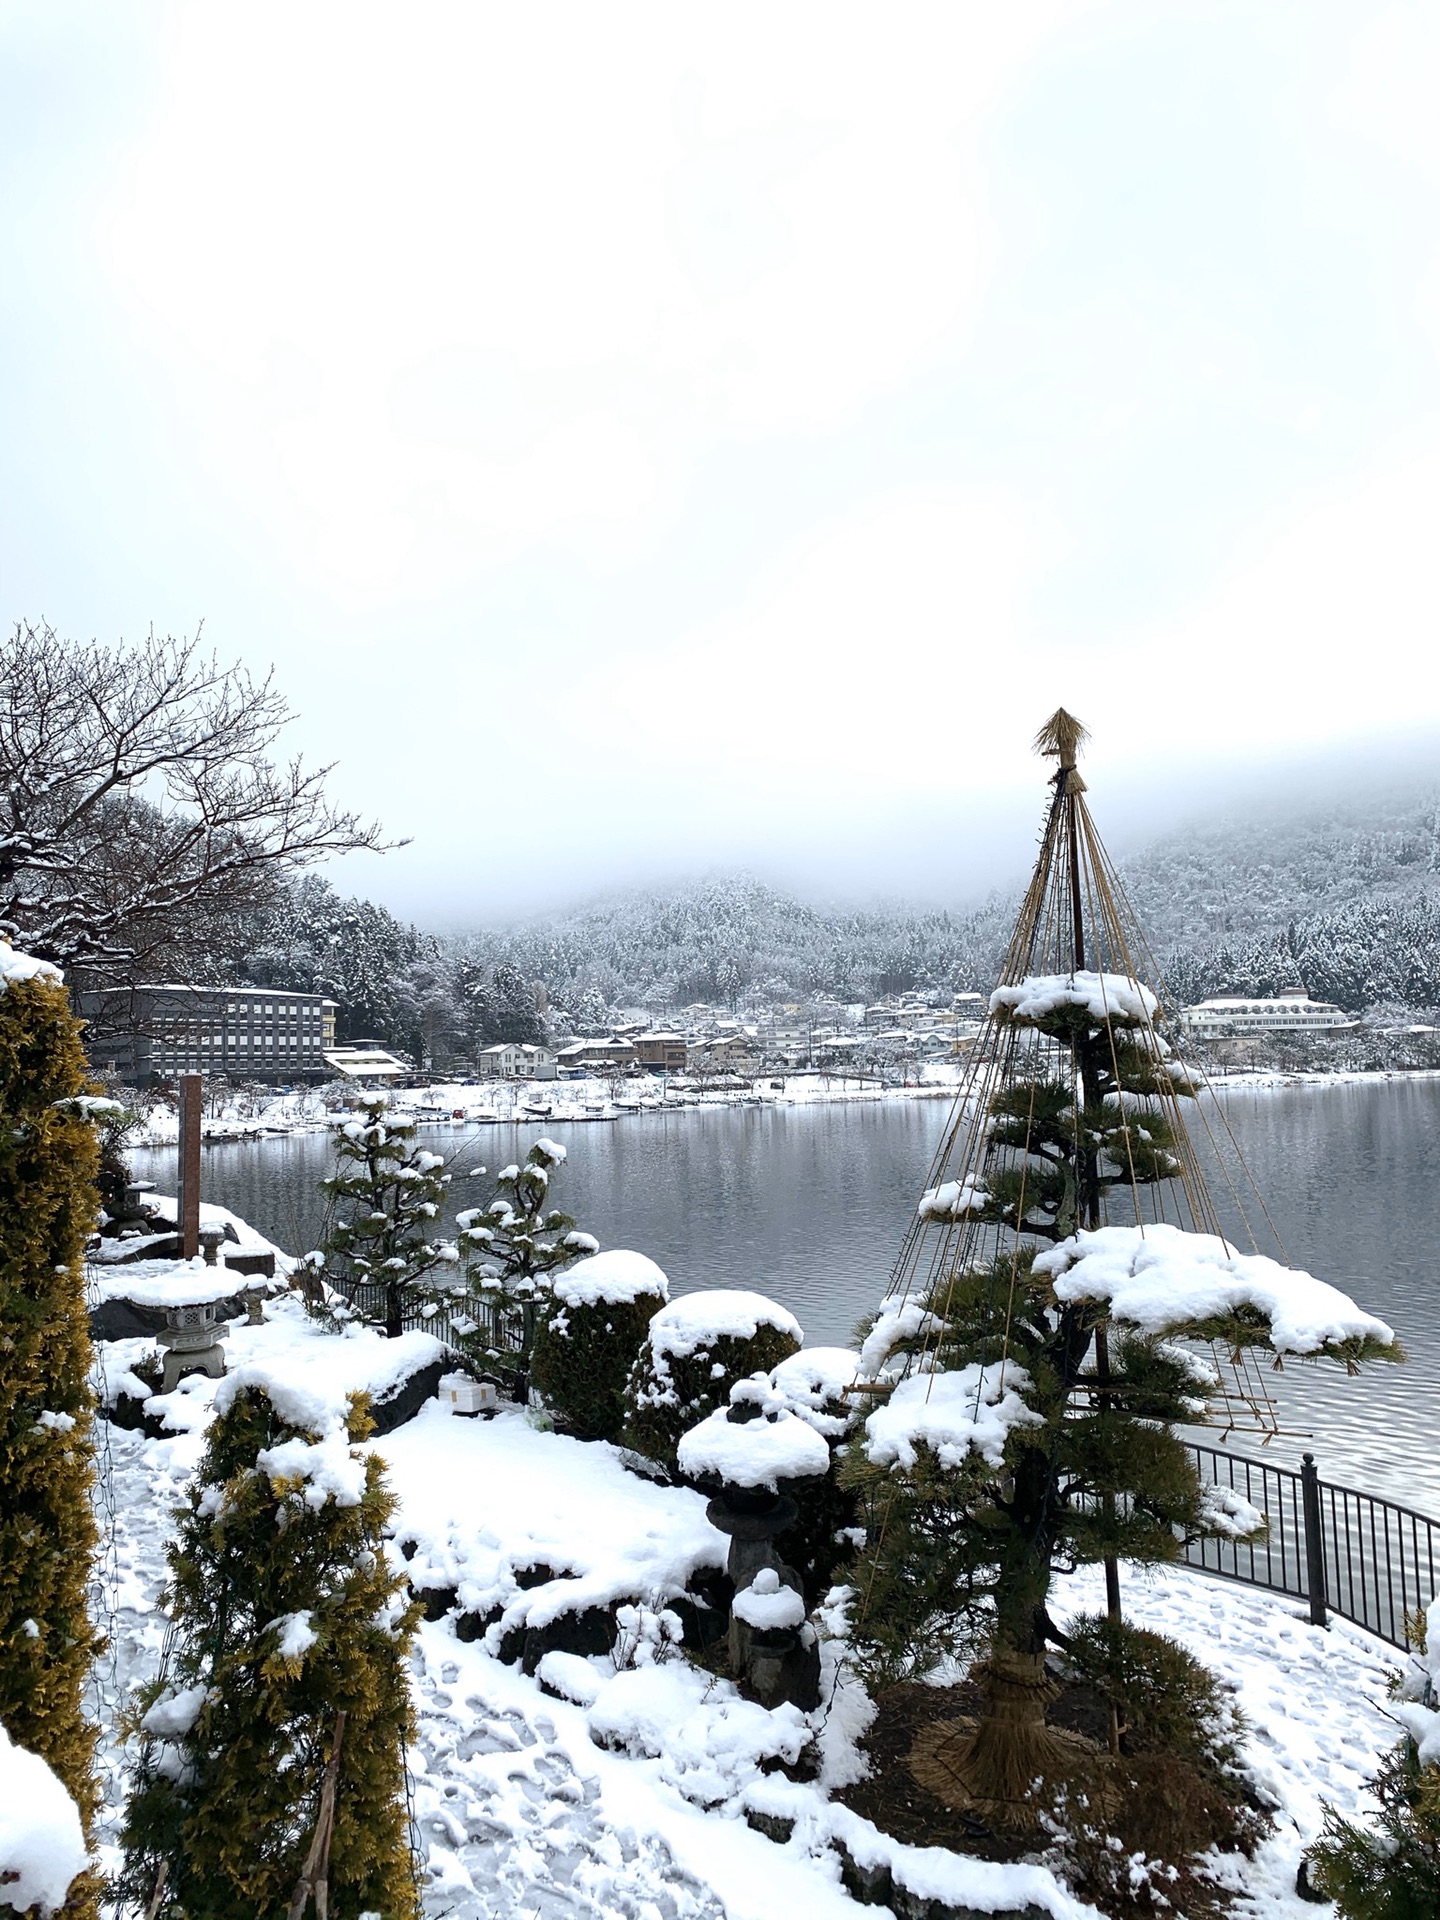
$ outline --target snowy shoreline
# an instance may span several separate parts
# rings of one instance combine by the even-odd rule
[[[499,1082],[439,1081],[394,1092],[392,1109],[427,1128],[533,1127],[537,1124],[622,1123],[636,1117],[783,1106],[953,1100],[963,1084],[963,1067],[944,1064],[924,1068],[926,1078],[916,1085],[882,1086],[817,1074],[788,1074],[779,1088],[767,1080],[744,1092],[688,1089],[679,1097],[613,1100],[611,1082],[596,1077],[564,1082]],[[254,1142],[325,1130],[333,1113],[325,1104],[326,1089],[279,1092],[253,1115],[222,1113],[205,1121],[205,1143]],[[1242,1092],[1440,1080],[1440,1068],[1331,1071],[1266,1069],[1210,1074],[1203,1085],[1216,1097]],[[130,1141],[137,1148],[172,1144],[178,1136],[178,1120],[169,1106],[151,1106]]]

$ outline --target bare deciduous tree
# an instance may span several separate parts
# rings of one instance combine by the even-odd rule
[[[135,646],[63,642],[48,624],[19,623],[0,651],[0,928],[23,950],[83,972],[90,981],[124,979],[216,944],[215,934],[265,903],[282,874],[342,851],[381,848],[380,829],[331,806],[323,793],[328,767],[306,769],[297,757],[277,767],[269,753],[291,713],[269,674],[255,681],[242,665],[222,666],[193,639],[154,636]]]

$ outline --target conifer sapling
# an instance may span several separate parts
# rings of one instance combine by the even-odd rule
[[[433,1277],[458,1259],[455,1248],[438,1237],[437,1227],[449,1183],[442,1157],[416,1146],[414,1123],[392,1115],[384,1091],[361,1094],[354,1113],[335,1127],[337,1172],[321,1186],[331,1196],[332,1220],[324,1246],[306,1257],[303,1283],[309,1303],[323,1315],[336,1311],[325,1289],[340,1297],[340,1318],[357,1316],[380,1326],[391,1339],[434,1314],[444,1290]]]
[[[165,1920],[240,1920],[288,1911],[321,1815],[324,1781],[343,1714],[327,1865],[329,1913],[338,1920],[379,1912],[388,1920],[417,1920],[419,1910],[409,1844],[403,1752],[413,1730],[406,1657],[420,1608],[387,1558],[386,1532],[394,1507],[380,1459],[353,1446],[370,1429],[363,1396],[352,1397],[347,1423],[311,1426],[285,1394],[242,1371],[222,1383],[201,1466],[178,1514],[167,1598],[176,1636],[166,1669],[140,1696],[134,1717],[141,1747],[131,1777],[120,1891],[144,1909],[165,1870]]]

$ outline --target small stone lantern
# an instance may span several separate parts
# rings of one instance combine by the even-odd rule
[[[216,1319],[216,1304],[211,1301],[171,1305],[166,1308],[166,1326],[156,1334],[157,1342],[164,1351],[162,1393],[173,1392],[183,1376],[193,1372],[203,1372],[213,1379],[223,1377],[227,1369],[221,1343],[228,1329],[228,1323]]]
[[[677,1455],[682,1475],[711,1496],[706,1512],[711,1524],[730,1538],[726,1567],[735,1589],[728,1635],[732,1674],[767,1708],[789,1701],[807,1712],[819,1704],[820,1651],[813,1630],[806,1625],[806,1606],[800,1576],[782,1561],[773,1543],[795,1520],[799,1510],[795,1496],[829,1472],[830,1456],[826,1441],[793,1412],[774,1403],[763,1375],[735,1385],[730,1406],[715,1411],[681,1438]]]

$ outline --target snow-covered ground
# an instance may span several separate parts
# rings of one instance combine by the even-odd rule
[[[455,1113],[470,1123],[529,1121],[548,1117],[560,1121],[623,1121],[633,1112],[678,1112],[719,1106],[945,1098],[952,1095],[963,1070],[954,1063],[928,1063],[915,1070],[915,1084],[882,1087],[872,1075],[813,1072],[759,1077],[748,1090],[707,1087],[701,1080],[670,1079],[663,1091],[658,1080],[621,1081],[592,1077],[555,1081],[443,1081],[394,1091],[392,1111],[430,1123]],[[207,1138],[255,1139],[322,1129],[333,1115],[334,1089],[304,1089],[224,1102],[204,1122]],[[171,1144],[179,1137],[176,1111],[163,1103],[148,1107],[131,1143],[138,1146]]]
[[[855,1911],[840,1882],[839,1841],[860,1861],[885,1860],[905,1885],[985,1912],[1030,1903],[1057,1920],[1084,1920],[1089,1913],[1038,1866],[1001,1867],[892,1843],[829,1795],[853,1773],[869,1705],[826,1644],[826,1705],[808,1719],[789,1707],[771,1715],[675,1653],[667,1604],[726,1551],[698,1495],[637,1478],[610,1446],[567,1440],[513,1408],[488,1421],[465,1421],[432,1402],[414,1420],[374,1442],[399,1498],[395,1546],[419,1584],[454,1592],[454,1611],[421,1627],[412,1664],[419,1732],[410,1759],[430,1914],[787,1920]],[[1281,1809],[1277,1830],[1243,1878],[1256,1920],[1290,1920],[1318,1911],[1293,1895],[1295,1867],[1327,1801],[1353,1811],[1395,1727],[1384,1712],[1392,1652],[1340,1622],[1324,1633],[1297,1618],[1288,1602],[1181,1571],[1125,1573],[1126,1608],[1137,1622],[1175,1635],[1235,1687],[1249,1723],[1247,1761]],[[156,1669],[167,1624],[158,1608],[170,1511],[197,1464],[216,1382],[195,1375],[150,1405],[173,1429],[157,1440],[101,1424],[102,1518],[109,1535],[98,1588],[113,1647],[98,1676],[107,1790],[106,1843],[112,1858],[124,1759],[112,1736],[116,1712],[129,1688]],[[294,1296],[271,1302],[266,1326],[235,1325],[228,1343],[231,1367],[253,1366],[309,1395],[334,1395],[390,1365],[396,1346],[366,1332],[341,1341],[307,1323]],[[630,1604],[617,1653],[547,1652],[532,1675],[498,1657],[569,1610]],[[1086,1574],[1059,1583],[1058,1610],[1097,1607],[1099,1582]],[[774,1767],[814,1742],[820,1779],[798,1784]],[[132,1368],[144,1341],[102,1347],[107,1374]],[[782,1818],[792,1829],[784,1845],[751,1828],[747,1814]]]

